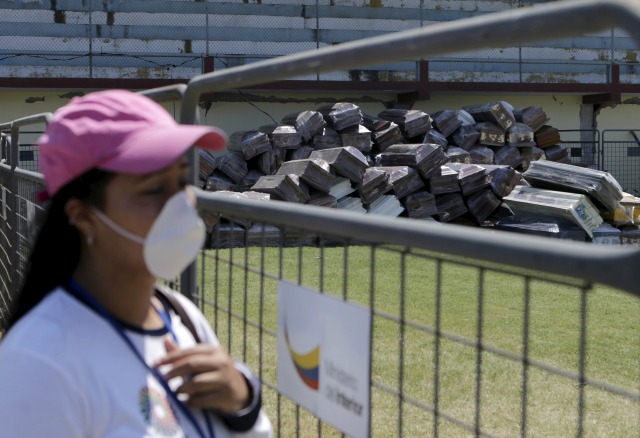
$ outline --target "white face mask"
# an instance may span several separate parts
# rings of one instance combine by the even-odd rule
[[[145,264],[152,275],[167,280],[172,280],[195,259],[205,240],[205,226],[185,191],[181,191],[168,199],[145,238],[139,236],[126,230],[114,222],[100,210],[93,208],[94,212],[107,226],[120,235],[143,246],[143,253]]]

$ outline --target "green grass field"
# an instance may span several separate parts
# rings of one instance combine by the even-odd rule
[[[424,253],[404,253],[396,249],[360,247],[331,247],[323,248],[257,248],[210,251],[204,259],[199,273],[204,284],[205,310],[223,344],[229,347],[234,357],[246,361],[268,384],[276,385],[277,279],[281,277],[375,309],[372,360],[372,433],[374,437],[398,436],[402,417],[402,436],[433,436],[433,413],[415,406],[434,406],[435,336],[422,328],[435,327],[438,281],[439,285],[441,331],[473,341],[478,331],[478,294],[482,283],[483,304],[482,321],[483,344],[518,355],[524,351],[525,282],[529,292],[529,358],[576,374],[579,369],[581,287],[579,283],[551,281],[543,276],[527,279],[509,270],[479,269],[462,261],[444,257],[440,261]],[[637,392],[640,387],[640,301],[626,293],[599,286],[587,291],[586,377]],[[566,437],[577,435],[579,382],[529,366],[527,392],[527,436]],[[480,430],[495,436],[520,436],[523,364],[485,351],[482,355]],[[476,404],[476,348],[441,337],[439,360],[439,409],[445,415],[474,426]],[[640,403],[589,385],[585,387],[584,436],[597,437],[621,437],[640,436]],[[319,425],[314,417],[296,406],[265,387],[265,409],[283,436],[317,436],[320,427],[322,436],[340,436],[328,424]],[[449,437],[474,436],[470,432],[441,417],[438,434]],[[379,385],[404,393],[403,403],[396,394],[380,389]],[[402,344],[399,320],[405,321]],[[400,388],[400,356],[404,363]],[[227,309],[236,316],[229,319]]]

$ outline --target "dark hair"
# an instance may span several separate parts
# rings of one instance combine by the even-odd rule
[[[32,309],[50,292],[67,281],[73,273],[79,261],[80,255],[80,233],[70,222],[64,210],[67,201],[73,197],[99,207],[103,207],[105,187],[114,174],[109,172],[93,169],[73,180],[60,189],[52,198],[45,217],[30,255],[28,267],[16,306],[13,311],[7,331],[22,317]]]

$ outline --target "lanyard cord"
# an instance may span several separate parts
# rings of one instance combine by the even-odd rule
[[[150,366],[124,331],[122,327],[93,296],[88,293],[72,277],[66,284],[64,289],[69,293],[87,305],[107,321],[138,359],[156,379],[161,385],[169,397],[193,426],[201,438],[207,438],[207,437],[191,411],[177,396],[159,370]],[[168,316],[158,312],[160,316],[163,320],[168,330],[177,341]],[[213,429],[206,412],[203,412],[209,433],[209,437],[216,438]]]
[[[164,322],[165,326],[169,332],[176,343],[177,345],[178,341],[178,340],[173,329],[170,317],[168,311],[163,309],[163,310],[156,308],[156,307],[152,302],[152,306],[154,309]]]

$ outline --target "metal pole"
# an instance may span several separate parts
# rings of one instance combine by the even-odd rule
[[[9,280],[11,285],[10,290],[12,297],[16,297],[19,292],[18,269],[18,244],[19,240],[18,225],[18,214],[17,210],[18,202],[18,191],[17,177],[15,172],[19,162],[19,126],[12,122],[11,127],[11,140],[9,158],[9,163],[11,170],[9,181],[9,187],[10,195],[8,196],[9,210],[9,216],[8,220],[11,231],[10,243],[11,247],[11,255],[10,259],[11,267]]]

